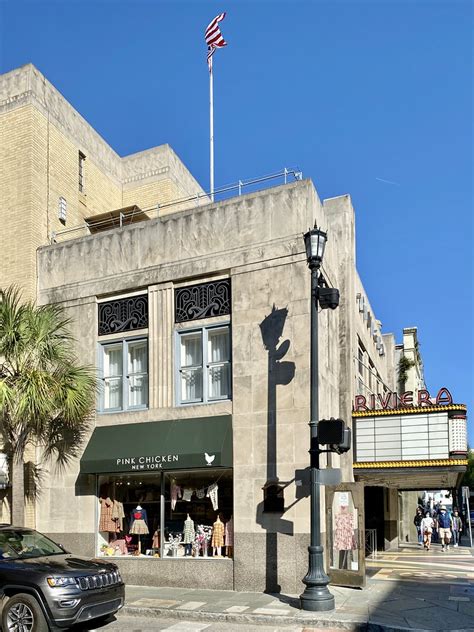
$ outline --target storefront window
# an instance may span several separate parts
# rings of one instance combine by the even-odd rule
[[[359,557],[360,553],[358,549],[358,512],[354,505],[351,491],[340,491],[334,493],[333,501],[331,510],[330,549],[330,568],[337,569],[355,571],[359,571]]]
[[[216,558],[231,557],[233,553],[233,526],[232,515],[233,509],[232,470],[214,469],[210,463],[209,469],[163,473],[158,472],[103,475],[98,477],[99,514],[98,527],[98,554],[105,556],[140,556],[173,558],[180,557],[200,558],[212,556]]]

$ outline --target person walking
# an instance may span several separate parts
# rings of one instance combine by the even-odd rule
[[[458,547],[462,530],[462,520],[457,509],[455,509],[452,518],[452,526],[453,546]]]
[[[423,535],[424,548],[427,550],[430,550],[431,544],[431,539],[434,525],[434,521],[430,514],[430,511],[426,511],[425,516],[421,522],[421,528]]]
[[[451,537],[451,533],[452,521],[451,517],[446,510],[446,506],[441,506],[437,515],[438,531],[439,540],[442,546],[441,550],[443,551],[449,550],[449,548]]]
[[[421,547],[423,544],[423,534],[421,528],[421,524],[423,517],[422,511],[420,507],[417,507],[413,522],[417,530],[418,542]]]

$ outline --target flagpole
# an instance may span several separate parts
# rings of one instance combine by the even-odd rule
[[[209,62],[210,90],[210,187],[211,201],[214,202],[214,137],[213,104],[213,60],[211,55]]]

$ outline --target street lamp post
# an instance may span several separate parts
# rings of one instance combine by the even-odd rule
[[[300,598],[301,608],[310,611],[326,611],[334,609],[335,605],[334,597],[328,589],[329,579],[324,570],[323,547],[321,543],[320,494],[319,469],[320,465],[319,460],[320,451],[317,438],[318,408],[319,399],[318,384],[318,329],[319,275],[319,271],[322,261],[327,237],[326,233],[317,228],[316,223],[314,228],[308,231],[304,236],[308,265],[311,271],[311,324],[310,343],[311,347],[310,392],[310,489],[311,514],[310,521],[310,528],[309,565],[307,574],[302,580],[306,587]],[[326,305],[333,308],[338,305]]]

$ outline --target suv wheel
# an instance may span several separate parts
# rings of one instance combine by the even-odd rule
[[[2,617],[2,628],[4,632],[48,632],[49,628],[41,608],[37,600],[29,594],[20,593],[13,596],[6,603],[3,608]]]

